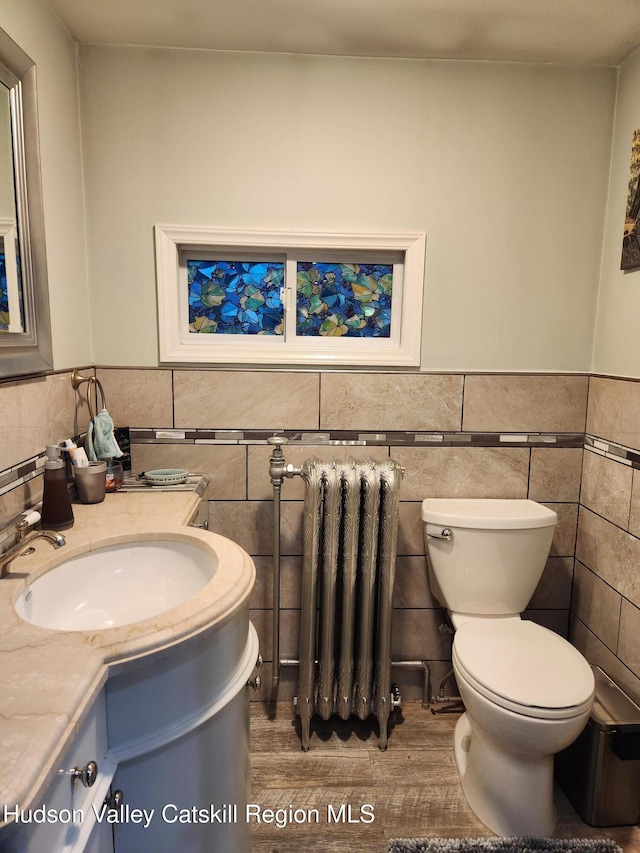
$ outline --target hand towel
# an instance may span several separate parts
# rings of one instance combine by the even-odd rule
[[[113,432],[114,423],[107,410],[103,408],[94,419],[90,419],[87,428],[87,434],[85,448],[90,461],[97,461],[120,457],[124,455],[118,445]]]

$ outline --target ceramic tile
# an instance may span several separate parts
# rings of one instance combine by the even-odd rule
[[[141,428],[173,428],[172,379],[171,370],[159,369],[126,369],[98,368],[95,372],[103,387],[106,399],[107,408],[117,427],[127,426]],[[84,385],[80,388],[84,390],[88,387]]]
[[[427,576],[427,563],[424,556],[398,556],[396,562],[396,568],[394,592],[394,608],[436,608],[440,606],[437,600],[431,593]]]
[[[576,550],[576,558],[622,595],[640,607],[640,575],[637,570],[640,560],[640,539],[630,535],[626,532],[585,508],[580,507],[578,534]]]
[[[428,497],[508,498],[526,498],[528,484],[529,448],[457,447],[431,447],[427,448],[395,447],[391,456],[406,469],[401,488],[402,500],[421,500]]]
[[[558,557],[569,556],[573,556],[575,551],[577,528],[578,508],[578,504],[546,503],[544,504],[555,511],[558,517],[558,523],[555,530],[550,552],[550,556]]]
[[[531,453],[531,462],[528,497],[535,501],[575,502],[579,500],[583,450],[579,448],[532,448]]]
[[[282,609],[280,616],[280,659],[299,659],[300,614],[300,610],[288,610]],[[271,610],[250,610],[250,619],[258,634],[260,651],[265,661],[273,661],[273,626]]]
[[[302,566],[302,556],[281,556],[280,565],[280,603],[282,608],[287,609],[300,608],[301,598]],[[271,556],[259,556],[253,558],[256,569],[256,583],[252,594],[251,605],[252,609],[268,609],[272,607],[273,601],[273,561]]]
[[[285,462],[299,468],[306,459],[314,456],[322,460],[331,460],[342,461],[350,457],[360,461],[368,459],[383,461],[389,458],[389,448],[385,446],[319,445],[297,445],[291,444],[284,447]],[[269,458],[273,449],[268,445],[248,446],[248,497],[253,500],[272,499],[273,491],[269,474]],[[304,482],[300,476],[284,479],[281,492],[282,500],[300,500],[304,498]]]
[[[321,381],[321,429],[358,429],[367,431],[402,430],[460,430],[463,377],[454,375],[419,374],[323,373]]]
[[[584,432],[588,382],[587,376],[539,375],[467,375],[465,379],[463,421],[463,429],[467,431],[512,432]]]
[[[285,429],[318,429],[319,375],[312,373],[241,371],[178,371],[174,372],[175,427],[220,429],[259,429],[276,431]]]
[[[570,608],[573,571],[573,557],[549,557],[542,576],[531,600],[527,606],[531,609],[566,609]]]
[[[58,443],[85,430],[88,418],[86,406],[76,394],[71,384],[69,372],[21,380],[0,385],[0,431],[3,439],[0,445],[0,470],[4,470],[26,459],[44,452],[46,445]]]
[[[273,554],[273,531],[274,521],[272,501],[215,501],[209,501],[209,519],[210,529],[234,541],[252,556],[269,555]],[[282,502],[281,511],[281,555],[296,555],[302,553],[302,534],[303,502],[295,501]]]
[[[392,659],[397,660],[417,660],[430,659],[447,661],[451,659],[451,651],[452,635],[438,630],[442,620],[442,613],[440,609],[403,609],[394,611],[392,630]]]
[[[424,559],[425,551],[423,524],[421,517],[421,502],[401,501],[399,515],[398,542],[397,555],[421,555]]]
[[[31,508],[42,499],[43,487],[43,480],[42,476],[37,476],[9,491],[0,497],[0,523],[4,523],[27,510]]]
[[[234,541],[252,556],[259,555],[269,555],[273,553],[273,506],[271,501],[209,501],[209,529]]]
[[[150,444],[132,444],[131,448],[132,464],[134,473],[161,468],[184,468],[192,472],[203,473],[209,475],[210,481],[204,496],[213,500],[241,500],[246,498],[246,448],[235,445]]]
[[[632,476],[631,503],[629,519],[629,531],[636,536],[640,537],[640,470],[634,469]]]
[[[608,647],[615,652],[617,646],[620,618],[621,596],[613,589],[592,572],[576,560],[572,601],[572,610],[589,629]]]
[[[587,421],[587,432],[594,436],[616,442],[629,448],[640,449],[640,382],[596,377],[591,377]]]
[[[570,623],[570,631],[569,638],[572,643],[586,658],[592,664],[600,666],[636,703],[640,704],[640,679],[609,649],[576,617],[572,615]]]
[[[622,661],[636,676],[640,677],[640,608],[636,607],[623,598],[620,617],[620,631],[618,647],[618,656]]]
[[[536,623],[551,630],[566,639],[569,632],[569,613],[565,610],[540,610],[526,609],[522,614],[522,618]]]
[[[626,529],[629,523],[633,471],[629,468],[613,460],[585,450],[584,455],[583,474],[581,494],[581,503],[585,506],[619,526]]]

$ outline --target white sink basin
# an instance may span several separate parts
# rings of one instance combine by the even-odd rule
[[[16,601],[16,611],[23,620],[39,626],[62,631],[90,631],[126,625],[150,618],[182,603],[200,591],[214,576],[218,561],[210,552],[189,543],[174,541],[137,541],[100,548],[68,560],[43,575],[28,586]]]

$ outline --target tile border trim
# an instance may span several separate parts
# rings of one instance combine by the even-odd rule
[[[371,432],[360,430],[341,431],[337,430],[321,431],[258,430],[183,429],[179,430],[131,428],[130,432],[131,444],[159,444],[163,443],[180,444],[265,444],[268,438],[275,435],[286,436],[292,445],[329,445],[390,446],[453,446],[494,447],[506,446],[535,447],[552,445],[559,447],[582,447],[584,443],[584,433],[527,433],[522,431],[515,433],[478,433],[443,431],[399,431]]]
[[[606,440],[587,434],[584,439],[584,449],[635,469],[640,469],[640,451]]]
[[[274,435],[285,435],[292,446],[378,446],[423,448],[432,447],[530,447],[585,448],[640,469],[640,453],[581,433],[491,433],[404,431],[371,432],[355,430],[347,431],[329,431],[182,429],[130,428],[131,445],[165,444],[190,445],[266,445],[268,438]],[[46,456],[44,452],[0,472],[0,497],[42,474]],[[82,441],[82,435],[75,440]]]

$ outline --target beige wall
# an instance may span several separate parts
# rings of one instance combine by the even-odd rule
[[[620,68],[607,210],[592,368],[594,372],[633,377],[640,377],[640,337],[638,333],[637,319],[640,314],[640,270],[620,271],[620,261],[627,195],[632,137],[634,130],[640,128],[640,50],[637,50]]]
[[[585,370],[590,363],[615,91],[615,69],[496,63],[479,63],[233,53],[94,46],[81,47],[83,142],[87,196],[89,271],[96,363],[149,366],[157,364],[157,348],[153,227],[155,223],[321,230],[424,230],[427,235],[423,369],[438,370]]]
[[[87,284],[81,144],[75,44],[45,0],[0,0],[0,25],[36,63],[44,204],[54,363],[54,367],[59,369],[92,361],[89,301]]]

